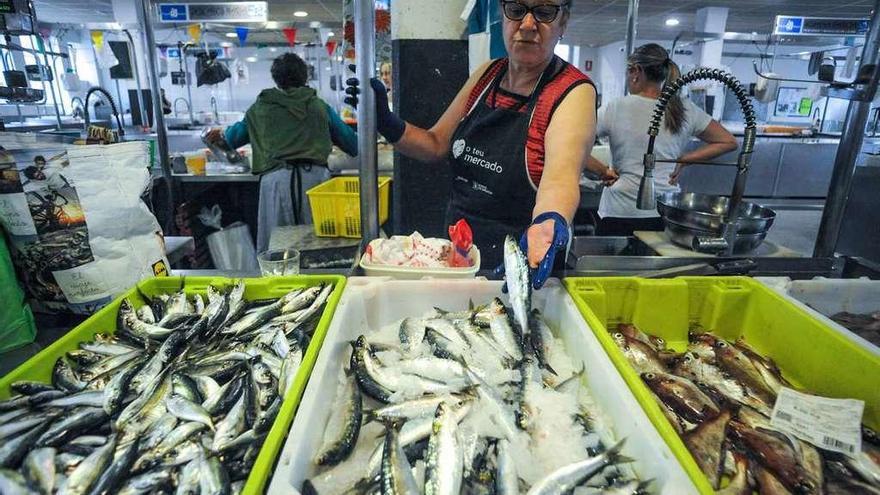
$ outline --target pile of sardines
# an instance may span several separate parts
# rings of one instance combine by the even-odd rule
[[[664,340],[647,334],[630,324],[620,324],[612,335],[613,339],[653,393],[660,406],[715,489],[719,489],[723,476],[730,479],[723,492],[727,494],[748,494],[754,491],[764,494],[880,494],[880,446],[876,433],[864,427],[863,450],[850,456],[822,449],[773,428],[769,420],[781,387],[794,388],[783,376],[773,360],[754,351],[741,339],[732,343],[695,328],[689,333],[689,343],[684,353],[667,350]]]
[[[224,494],[239,493],[294,378],[332,288],[331,284],[294,290],[279,299],[249,302],[244,299],[245,284],[240,282],[225,290],[207,287],[207,300],[198,294],[189,297],[183,292],[155,297],[137,311],[127,299],[121,302],[114,334],[99,334],[55,362],[51,384],[18,381],[10,386],[16,395],[0,404],[0,494],[115,494],[178,493]]]
[[[378,329],[362,328],[338,370],[335,398],[317,450],[310,455],[312,462],[301,490],[307,494],[507,494],[584,494],[645,494],[650,482],[639,482],[621,451],[623,441],[615,441],[604,417],[583,385],[584,368],[575,366],[538,311],[531,310],[526,277],[517,277],[518,270],[525,270],[524,259],[518,267],[506,266],[512,309],[497,298],[484,305],[455,313],[437,309]]]

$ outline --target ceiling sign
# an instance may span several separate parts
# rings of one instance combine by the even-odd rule
[[[868,19],[789,16],[776,16],[774,24],[774,34],[788,36],[862,36],[867,33],[870,24]]]
[[[159,14],[160,22],[168,23],[179,22],[266,22],[268,18],[268,6],[266,1],[253,1],[249,2],[203,3],[178,3],[174,4],[168,3],[159,4]]]

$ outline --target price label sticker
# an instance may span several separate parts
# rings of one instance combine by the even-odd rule
[[[771,417],[771,427],[793,435],[820,448],[853,456],[861,451],[861,426],[864,409],[864,401],[852,399],[835,399],[806,394],[783,387],[778,396]]]

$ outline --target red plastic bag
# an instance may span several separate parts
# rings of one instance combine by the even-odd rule
[[[448,231],[449,237],[453,245],[453,249],[449,261],[449,267],[470,267],[472,264],[468,256],[469,251],[473,243],[473,236],[471,228],[465,219],[461,219],[453,225],[448,227]]]

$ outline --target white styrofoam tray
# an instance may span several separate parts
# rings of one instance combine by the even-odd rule
[[[384,265],[372,263],[366,261],[367,256],[366,252],[361,258],[360,265],[367,277],[384,277],[386,276],[398,279],[404,279],[415,280],[425,278],[474,278],[479,270],[481,263],[481,257],[479,249],[473,244],[468,253],[468,257],[471,262],[471,266],[454,268],[442,267],[433,268],[415,267]]]
[[[827,325],[875,354],[880,355],[880,347],[857,335],[838,323],[832,321],[829,317],[839,312],[868,313],[880,310],[880,282],[865,278],[859,279],[829,279],[820,277],[810,280],[792,280],[786,277],[756,277],[757,280],[773,290],[781,294],[794,304],[800,307]]]
[[[349,358],[351,350],[349,342],[361,334],[380,329],[405,317],[423,314],[435,307],[451,310],[465,310],[471,300],[478,304],[501,295],[501,282],[478,280],[452,280],[402,281],[389,278],[354,277],[349,279],[334,316],[268,489],[270,495],[299,494],[304,480],[315,474],[312,457],[320,445],[336,392],[339,369]],[[651,493],[679,495],[698,492],[666,444],[656,431],[577,309],[573,301],[557,279],[550,279],[544,289],[533,294],[533,307],[540,309],[554,332],[560,332],[567,351],[578,368],[581,363],[586,366],[587,385],[597,404],[613,422],[616,438],[627,438],[623,454],[636,460],[633,467],[642,479],[653,479]]]

